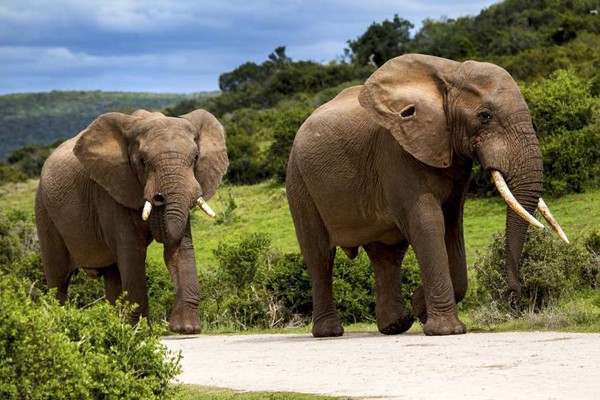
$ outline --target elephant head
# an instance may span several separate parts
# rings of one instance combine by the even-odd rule
[[[168,244],[180,241],[185,232],[191,208],[199,204],[207,214],[214,214],[206,202],[215,192],[228,166],[224,129],[214,116],[203,110],[196,110],[179,118],[167,117],[161,114],[138,110],[134,114],[108,113],[99,117],[81,133],[73,151],[91,178],[101,186],[119,203],[129,208],[143,210],[142,217],[149,222],[153,237],[159,242]]]
[[[556,232],[566,241],[566,237],[541,198],[543,187],[543,166],[540,148],[534,129],[528,107],[517,85],[508,72],[494,64],[470,61],[461,63],[431,56],[414,54],[397,57],[387,62],[368,79],[359,95],[359,102],[376,122],[389,130],[402,147],[418,160],[432,167],[444,169],[450,167],[454,160],[476,160],[491,173],[499,191],[508,203],[506,220],[507,278],[510,291],[521,292],[517,274],[519,260],[529,224],[544,227],[531,214],[538,208]]]

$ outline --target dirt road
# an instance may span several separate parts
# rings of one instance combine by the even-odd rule
[[[386,336],[374,333],[348,334],[340,338],[316,339],[308,334],[296,335],[202,335],[191,337],[169,337],[162,340],[170,349],[183,351],[183,372],[179,379],[185,383],[215,386],[251,391],[287,391],[368,398],[399,399],[502,399],[600,399],[600,334],[554,333],[469,333],[465,335],[446,337],[427,337],[421,334]]]

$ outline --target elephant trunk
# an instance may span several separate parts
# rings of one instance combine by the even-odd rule
[[[514,166],[507,177],[506,182],[516,201],[534,221],[528,220],[518,213],[511,206],[507,206],[506,225],[506,273],[509,292],[520,295],[521,289],[518,277],[519,262],[529,225],[533,224],[539,227],[543,225],[532,217],[537,207],[543,191],[543,166],[540,148],[535,139],[535,143],[526,143],[522,148],[526,150],[513,160]],[[536,138],[532,135],[528,137]]]
[[[146,196],[151,198],[149,202],[151,205],[148,212],[149,216],[150,228],[154,239],[161,243],[168,244],[178,243],[184,235],[189,218],[190,209],[195,202],[194,198],[199,191],[197,185],[190,185],[184,177],[179,177],[181,178],[168,184],[158,185],[151,185],[148,189],[150,193]],[[185,188],[191,188],[186,191]],[[145,217],[146,213],[141,216]]]
[[[517,214],[510,206],[507,206],[506,227],[506,273],[509,292],[513,292],[520,296],[521,289],[518,277],[518,271],[519,263],[528,228],[530,223]],[[535,212],[540,197],[542,193],[542,187],[541,183],[533,183],[525,187],[513,190],[512,191],[518,203],[531,215]]]

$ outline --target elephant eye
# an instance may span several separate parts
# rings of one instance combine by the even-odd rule
[[[143,168],[145,167],[146,163],[145,159],[142,156],[140,159],[140,163]]]
[[[488,111],[483,111],[478,114],[481,123],[483,124],[487,124],[492,118],[492,114]]]
[[[197,153],[194,158],[194,164],[196,165],[198,162],[199,156]]]

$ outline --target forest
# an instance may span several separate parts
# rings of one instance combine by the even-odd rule
[[[98,115],[106,112],[117,111],[128,113],[138,108],[161,109],[168,105],[187,99],[198,98],[208,94],[185,95],[181,94],[134,93],[118,92],[86,91],[53,91],[46,93],[25,93],[4,95],[0,96],[0,139],[3,144],[0,150],[0,159],[5,158],[10,151],[20,146],[33,144],[42,145],[47,145],[58,140],[62,140],[72,137],[84,128]]]

